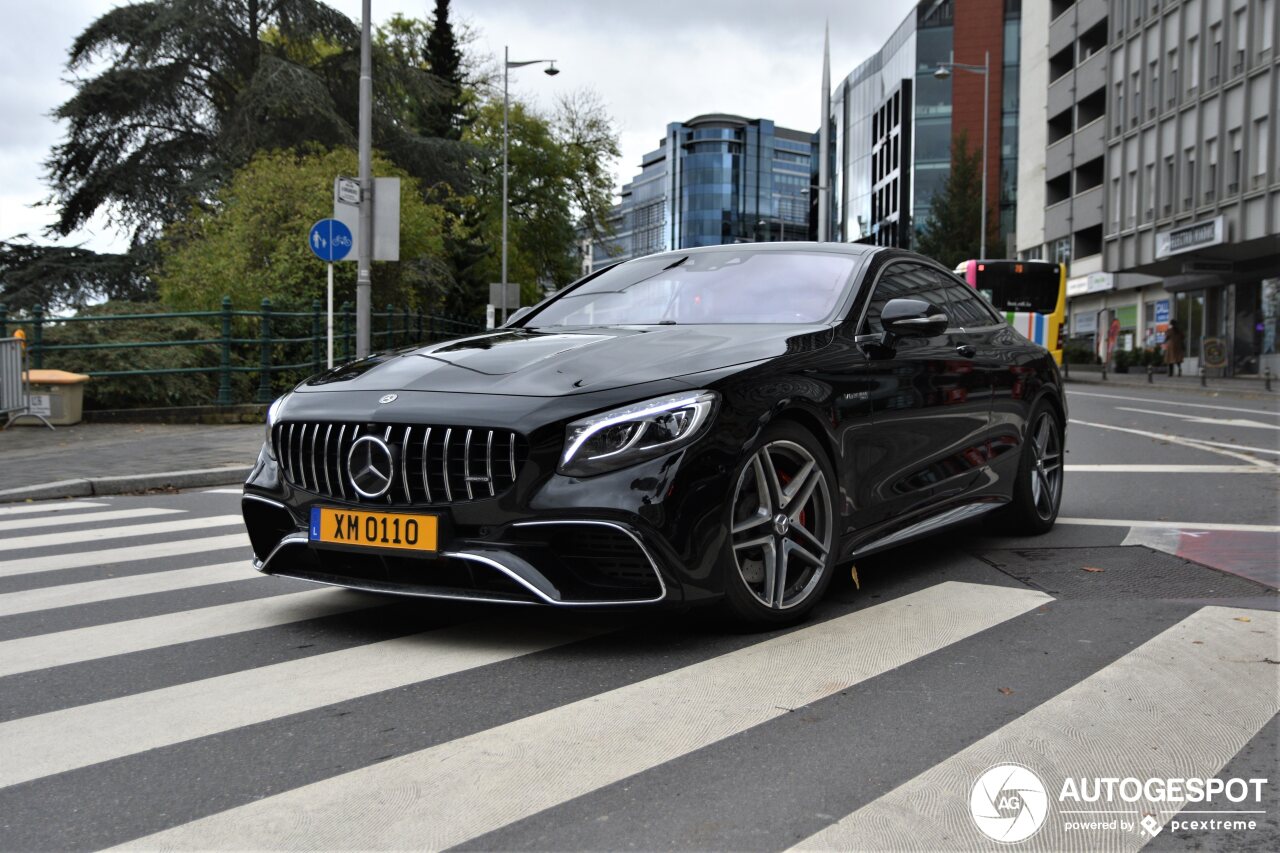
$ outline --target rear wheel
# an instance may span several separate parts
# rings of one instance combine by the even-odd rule
[[[725,579],[725,606],[735,621],[755,627],[774,627],[795,622],[805,617],[822,596],[833,574],[836,521],[833,513],[835,478],[827,456],[812,434],[797,425],[782,422],[769,428],[740,468],[730,504],[730,536],[722,561]]]
[[[1062,424],[1055,410],[1047,403],[1041,402],[1034,408],[1022,450],[1017,478],[1013,489],[1012,502],[1001,511],[1001,520],[1009,533],[1020,535],[1040,535],[1053,527],[1059,512],[1062,494],[1064,453]]]

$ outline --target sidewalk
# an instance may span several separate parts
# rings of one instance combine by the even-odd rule
[[[262,425],[177,425],[84,423],[50,430],[42,426],[15,425],[0,434],[0,502],[6,501],[133,492],[154,489],[238,484],[244,481],[256,459],[263,437]]]
[[[1149,383],[1146,368],[1132,368],[1130,373],[1118,374],[1108,369],[1104,382],[1100,369],[1072,365],[1065,380],[1068,384],[1092,384],[1131,388],[1155,389],[1160,388],[1217,396],[1224,395],[1249,399],[1280,399],[1280,377],[1272,377],[1272,391],[1266,391],[1264,379],[1259,378],[1221,378],[1207,377],[1202,388],[1199,375],[1168,376],[1163,370],[1155,371]]]

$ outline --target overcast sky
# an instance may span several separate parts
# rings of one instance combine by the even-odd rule
[[[472,49],[500,59],[504,44],[510,44],[512,60],[556,58],[562,74],[551,79],[532,67],[513,72],[511,89],[522,97],[549,109],[558,93],[589,86],[599,93],[619,126],[623,155],[616,168],[621,182],[636,174],[641,156],[656,146],[668,123],[708,112],[728,112],[772,119],[778,124],[808,131],[818,127],[823,23],[830,20],[833,82],[837,82],[882,44],[914,4],[914,0],[774,0],[453,0],[452,16],[469,24],[479,36]],[[73,91],[63,80],[66,52],[75,36],[98,16],[119,3],[112,0],[57,0],[57,4],[8,2],[0,40],[0,240],[25,232],[38,237],[53,218],[49,210],[32,206],[47,195],[41,164],[64,131],[48,114]],[[396,13],[429,17],[434,4],[428,0],[372,0],[375,22]],[[103,221],[63,242],[83,243],[100,250],[123,248],[123,241]],[[361,0],[330,0],[331,4],[358,20]]]

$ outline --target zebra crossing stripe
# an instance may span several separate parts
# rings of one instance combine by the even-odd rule
[[[1027,589],[949,581],[900,598],[758,643],[749,647],[462,738],[244,805],[131,842],[126,846],[146,849],[349,848],[441,849],[452,846],[733,735],[945,647],[1052,601],[1048,595]]]
[[[22,518],[0,521],[0,532],[14,530],[26,530],[38,528],[61,526],[69,526],[77,524],[99,524],[103,522],[178,514],[184,514],[187,510],[159,508],[133,508],[129,509],[70,514],[60,514],[40,519]]]
[[[22,504],[15,506],[0,507],[0,516],[26,515],[33,514],[54,513],[109,506],[109,503],[86,501],[66,501],[64,502],[49,502],[26,504]]]
[[[123,756],[237,728],[510,659],[597,635],[599,630],[523,626],[507,630],[497,623],[485,622],[427,632],[25,718],[0,724],[0,751],[6,758],[0,765],[0,788]]]
[[[138,537],[220,527],[243,526],[243,519],[239,514],[208,517],[187,518],[183,520],[111,527],[100,529],[92,528],[81,530],[0,539],[0,551],[30,549],[62,545],[69,545],[102,540]]]
[[[1086,850],[1137,851],[1150,839],[1141,833],[1063,828],[1068,819],[1109,820],[1122,816],[1135,823],[1149,812],[1165,823],[1178,803],[1058,804],[1064,779],[1119,777],[1166,778],[1213,777],[1280,709],[1280,674],[1267,660],[1276,655],[1280,613],[1212,606],[1203,608],[1120,659],[967,748],[798,844],[797,850],[882,850],[989,849],[994,844],[978,830],[970,812],[970,791],[984,770],[998,764],[1023,764],[1041,779],[1048,794],[1048,813],[1038,834],[1016,845],[1019,851]],[[1064,809],[1123,809],[1127,814],[1062,814]]]
[[[119,577],[0,594],[0,617],[143,595],[262,577],[252,567],[247,559],[221,564]]]
[[[129,562],[157,560],[163,558],[239,548],[246,550],[246,561],[249,542],[247,534],[242,531],[237,533],[189,540],[179,540],[90,551],[70,552],[58,555],[20,558],[0,562],[0,577],[4,577],[74,568],[97,567]]]
[[[321,589],[287,594],[28,637],[0,642],[0,677],[73,663],[313,619],[364,609],[385,603],[386,599],[341,590]]]

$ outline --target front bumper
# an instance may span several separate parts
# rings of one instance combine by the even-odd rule
[[[376,508],[304,491],[282,477],[278,464],[262,453],[245,487],[242,509],[255,554],[254,567],[266,574],[355,589],[428,598],[584,608],[678,605],[719,595],[714,556],[719,550],[716,511],[689,512],[689,503],[705,505],[708,485],[704,463],[686,464],[683,450],[669,456],[583,481],[541,471],[533,461],[512,490],[498,497],[455,504],[394,508],[398,512],[428,512],[440,516],[441,548],[433,557],[369,550],[361,552],[334,549],[309,541],[308,527],[312,506],[333,506],[367,510]]]

